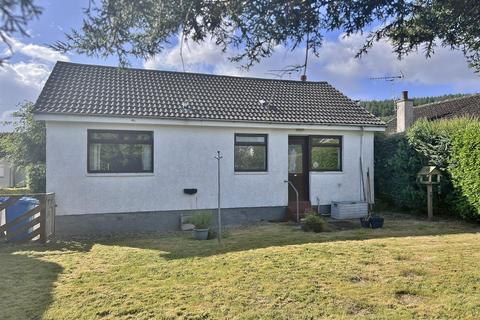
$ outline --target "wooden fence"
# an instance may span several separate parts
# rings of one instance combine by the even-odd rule
[[[18,243],[31,242],[38,242],[45,243],[54,236],[55,230],[55,193],[48,193],[46,194],[36,194],[8,195],[0,196],[3,200],[0,204],[0,239],[4,239],[8,242]],[[24,202],[27,198],[31,200],[35,199],[39,201],[33,201],[26,212],[21,213],[13,219],[9,219],[9,210],[13,210],[13,207],[21,198]],[[14,210],[19,210],[18,207]]]

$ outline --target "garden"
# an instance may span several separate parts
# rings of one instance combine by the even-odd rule
[[[386,223],[383,229],[350,228],[324,231],[319,233],[305,232],[289,223],[271,223],[227,231],[220,245],[216,240],[197,241],[189,232],[167,235],[141,235],[51,243],[47,245],[0,245],[0,307],[2,319],[228,319],[303,319],[326,318],[353,319],[480,318],[478,299],[480,272],[480,229],[478,225],[456,220],[442,218],[431,223],[421,216],[385,213]]]
[[[401,210],[417,212],[425,212],[427,202],[425,186],[418,182],[417,174],[423,166],[429,165],[437,167],[442,173],[443,178],[439,186],[434,189],[434,206],[436,210],[435,214],[445,216],[451,216],[471,221],[480,221],[480,120],[472,118],[460,118],[456,119],[433,121],[417,121],[405,134],[387,135],[380,134],[375,137],[375,195],[382,204]]]

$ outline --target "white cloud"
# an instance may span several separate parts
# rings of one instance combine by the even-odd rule
[[[10,120],[12,112],[18,108],[18,104],[28,100],[34,102],[37,98],[41,90],[51,71],[53,63],[57,61],[70,61],[67,56],[45,46],[29,43],[25,43],[13,38],[8,38],[11,49],[3,45],[3,56],[7,56],[13,54],[16,59],[18,57],[23,58],[21,62],[5,62],[0,68],[0,121]],[[0,131],[5,131],[11,128],[0,123]]]
[[[21,62],[17,63],[4,63],[0,68],[0,118],[4,120],[10,119],[11,113],[16,109],[18,104],[24,101],[35,101],[51,71],[49,65],[33,62]],[[8,126],[0,125],[0,131],[6,131],[10,129]]]
[[[180,38],[177,39],[178,44],[169,50],[167,50],[151,59],[147,60],[144,65],[146,69],[164,69],[178,71],[183,70],[181,54],[183,51],[183,60],[185,67],[185,71],[192,72],[208,72],[212,71],[212,68],[222,68],[230,64],[227,57],[216,44],[212,40],[201,43],[196,43],[192,41],[189,41],[183,45],[183,50],[181,49],[180,42]],[[219,69],[215,69],[215,73],[218,73]],[[229,69],[228,72],[232,72],[234,71]]]
[[[389,75],[397,75],[402,71],[406,77],[401,85],[407,89],[417,86],[447,86],[459,91],[470,91],[480,89],[480,77],[469,68],[465,59],[461,52],[439,47],[431,59],[426,59],[422,52],[410,54],[402,60],[398,60],[390,44],[384,41],[375,44],[368,54],[358,59],[354,56],[364,43],[364,36],[356,35],[346,38],[341,36],[336,39],[325,41],[319,52],[319,57],[310,56],[308,74],[309,80],[327,80],[352,97],[366,97],[366,87],[375,85],[368,78]],[[201,44],[188,42],[184,47],[183,53],[186,71],[234,75],[243,75],[265,77],[272,77],[270,70],[282,69],[287,66],[302,64],[304,57],[304,49],[289,50],[284,47],[279,46],[273,56],[264,60],[247,72],[228,60],[229,53],[223,53],[219,47],[215,45],[214,41],[207,41]],[[179,44],[144,63],[146,68],[153,69],[182,70]],[[298,79],[300,74],[295,73],[284,77]]]
[[[9,53],[18,54],[22,54],[33,59],[39,59],[47,62],[66,61],[71,60],[67,56],[48,47],[30,43],[26,44],[16,39],[9,37],[7,41],[10,44],[12,52]]]

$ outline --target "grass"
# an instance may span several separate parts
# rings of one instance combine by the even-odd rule
[[[21,187],[23,188],[4,188],[0,189],[0,196],[2,195],[6,195],[23,194],[27,194],[31,193],[29,189],[25,187]]]
[[[429,222],[402,215],[387,215],[385,228],[381,230],[356,229],[321,233],[305,233],[288,224],[270,224],[230,231],[220,247],[215,240],[195,241],[189,234],[164,236],[147,235],[125,238],[98,239],[94,241],[60,242],[48,245],[0,246],[0,310],[2,319],[175,319],[311,319],[324,318],[347,319],[480,318],[480,227],[466,223],[446,220]]]

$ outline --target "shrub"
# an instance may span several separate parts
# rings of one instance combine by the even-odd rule
[[[448,166],[451,146],[451,137],[459,123],[458,120],[451,120],[435,121],[419,120],[409,129],[407,134],[408,142],[412,147],[426,159],[429,165],[434,165],[445,172]]]
[[[27,188],[33,193],[41,193],[46,192],[46,169],[44,164],[38,164],[34,165],[30,165],[26,167],[26,178]]]
[[[436,165],[443,173],[443,178],[440,186],[441,192],[434,195],[434,204],[437,212],[454,214],[466,219],[480,220],[480,120],[471,118],[461,118],[429,122],[424,120],[418,121],[408,131],[407,135],[401,134],[390,136],[377,135],[375,141],[376,194],[381,199],[401,208],[426,210],[426,194],[425,187],[416,183],[416,172],[424,165]]]
[[[309,232],[307,231],[312,231],[316,233],[321,232],[325,230],[326,224],[325,220],[317,214],[312,212],[311,213],[307,213],[302,226],[303,230]]]
[[[377,134],[375,138],[375,193],[378,198],[400,209],[413,210],[421,210],[426,202],[425,193],[423,189],[417,183],[416,174],[426,162],[425,158],[421,155],[409,144],[406,136],[402,134],[387,136],[383,134]]]
[[[200,212],[195,212],[188,220],[188,222],[194,225],[196,229],[206,229],[210,227],[211,226],[212,218],[213,218],[211,213],[207,211],[198,211]]]
[[[457,196],[452,199],[455,208],[458,214],[463,218],[480,220],[480,121],[475,121],[472,120],[460,123],[462,127],[453,134],[450,159],[448,169],[451,175],[452,182]]]

